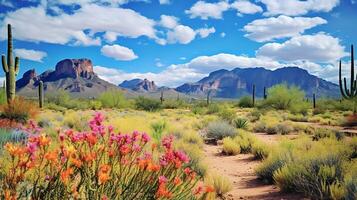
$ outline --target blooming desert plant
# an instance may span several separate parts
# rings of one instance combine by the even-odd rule
[[[131,134],[114,133],[112,126],[103,126],[104,117],[98,112],[89,123],[90,131],[84,132],[76,132],[72,130],[59,131],[58,140],[49,138],[37,127],[31,125],[27,145],[16,143],[7,143],[5,147],[7,154],[2,160],[0,167],[0,199],[7,199],[137,199],[205,199],[208,193],[213,191],[212,187],[200,184],[199,178],[196,176],[196,172],[186,166],[190,159],[184,152],[178,151],[173,148],[173,136],[163,137],[160,148],[155,144],[150,147],[150,137],[145,133],[135,131]]]

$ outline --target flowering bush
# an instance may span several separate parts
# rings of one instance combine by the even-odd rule
[[[98,112],[89,123],[90,131],[86,132],[76,132],[72,130],[59,131],[58,139],[52,139],[48,137],[33,123],[26,129],[30,131],[27,144],[8,143],[4,146],[7,152],[0,164],[0,185],[0,199],[15,199],[19,198],[34,199],[206,199],[208,193],[214,191],[213,187],[203,185],[192,169],[186,166],[190,159],[184,152],[178,151],[173,148],[173,136],[163,138],[160,146],[150,145],[150,137],[145,133],[135,131],[131,134],[114,133],[112,126],[103,126],[104,116]]]

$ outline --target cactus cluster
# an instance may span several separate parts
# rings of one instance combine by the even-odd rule
[[[18,57],[15,58],[15,62],[14,63],[13,54],[12,35],[11,26],[12,25],[8,24],[8,46],[7,59],[5,55],[2,55],[2,63],[3,69],[5,73],[6,79],[6,92],[7,102],[9,103],[15,98],[16,88],[16,77],[19,71],[19,66],[20,62]]]
[[[354,65],[354,52],[353,45],[351,45],[351,74],[350,83],[350,87],[348,90],[347,82],[346,78],[343,78],[343,84],[342,81],[342,64],[340,59],[339,66],[339,81],[340,91],[343,98],[351,100],[355,100],[355,105],[356,103],[357,93],[357,75],[356,73],[356,78],[355,80]],[[354,113],[356,113],[356,105],[354,107]]]

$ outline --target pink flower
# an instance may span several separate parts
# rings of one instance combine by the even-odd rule
[[[38,147],[36,143],[29,143],[27,144],[27,148],[28,154],[29,152],[32,156],[34,154]]]
[[[150,138],[148,134],[146,133],[142,133],[141,140],[145,143],[149,142],[150,140]]]
[[[114,128],[112,125],[109,125],[108,128],[108,132],[111,134],[113,132]]]
[[[189,158],[184,152],[180,151],[175,151],[174,153],[177,158],[182,162],[184,163],[188,163],[190,159]]]
[[[167,178],[164,176],[160,176],[159,179],[159,184],[162,184],[167,182]]]
[[[173,139],[174,139],[172,135],[165,137],[162,139],[162,145],[167,149],[165,150],[170,150],[172,147]]]

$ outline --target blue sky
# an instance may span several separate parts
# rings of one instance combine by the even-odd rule
[[[347,73],[350,43],[357,45],[357,30],[354,26],[357,22],[357,2],[353,0],[250,0],[204,1],[182,0],[53,0],[21,0],[16,1],[0,0],[0,53],[6,53],[6,24],[11,22],[13,29],[15,52],[21,59],[20,78],[25,71],[34,68],[38,74],[49,69],[53,69],[58,61],[65,58],[90,58],[93,62],[95,71],[101,77],[113,83],[117,84],[127,79],[138,78],[147,78],[155,81],[158,85],[177,86],[186,82],[196,81],[215,70],[222,69],[232,69],[236,67],[263,67],[271,69],[287,66],[298,66],[325,79],[336,82],[338,70],[336,61],[343,59]],[[5,76],[1,70],[0,76]]]

